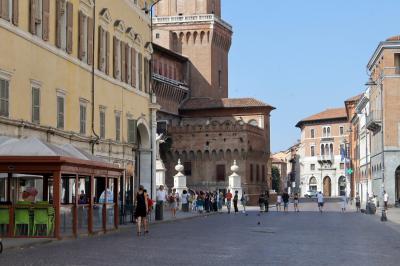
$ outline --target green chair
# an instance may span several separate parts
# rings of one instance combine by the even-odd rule
[[[16,234],[18,226],[25,225],[28,227],[28,233],[27,231],[28,236],[30,236],[31,228],[30,217],[29,212],[29,208],[21,208],[16,207],[15,210],[15,219],[14,234],[16,237]]]
[[[46,227],[46,236],[50,235],[49,234],[49,221],[48,208],[45,208],[35,207],[33,211],[34,215],[33,220],[33,235],[36,236],[38,232],[38,226],[43,225],[41,226],[45,225]]]
[[[54,207],[49,207],[47,208],[48,212],[48,221],[49,227],[48,236],[53,235],[54,233],[55,214],[55,210]]]
[[[0,229],[1,227],[0,236],[3,232],[3,226],[7,226],[7,233],[9,224],[10,219],[9,210],[8,208],[0,208]]]

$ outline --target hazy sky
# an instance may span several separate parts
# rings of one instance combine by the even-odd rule
[[[379,43],[392,35],[400,34],[400,0],[264,0],[252,1],[223,0],[222,17],[234,27],[233,44],[230,51],[229,77],[229,97],[255,97],[276,107],[272,113],[271,122],[272,133],[271,140],[273,152],[286,149],[300,138],[300,131],[293,126],[301,119],[330,107],[344,107],[344,100],[360,93],[365,89],[364,85],[368,78],[366,71],[366,64]]]

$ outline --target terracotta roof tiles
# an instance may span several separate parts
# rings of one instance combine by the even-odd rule
[[[304,124],[308,122],[313,122],[331,120],[335,120],[340,119],[347,120],[347,116],[346,109],[344,108],[333,108],[331,109],[326,109],[326,110],[303,119],[296,124],[296,127],[300,127]]]
[[[276,109],[275,108],[259,100],[252,98],[224,98],[220,99],[204,98],[192,98],[183,103],[183,104],[179,109],[186,110],[211,109],[230,108],[237,108],[260,107],[268,107],[272,109]]]

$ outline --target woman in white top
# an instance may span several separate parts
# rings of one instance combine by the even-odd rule
[[[277,196],[276,207],[277,211],[281,211],[282,196],[279,194]]]
[[[343,195],[342,198],[342,204],[341,202],[342,206],[341,208],[343,213],[344,211],[345,213],[347,204],[347,199],[346,195]]]

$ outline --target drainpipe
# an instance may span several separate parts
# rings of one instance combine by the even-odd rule
[[[91,72],[92,78],[92,87],[91,94],[92,100],[91,98],[92,108],[92,113],[91,126],[92,132],[95,137],[95,140],[91,140],[91,149],[93,156],[94,154],[94,149],[95,145],[99,143],[100,136],[96,133],[94,126],[94,121],[95,113],[94,115],[95,109],[95,59],[94,61],[95,55],[95,43],[96,17],[96,0],[94,0],[93,3],[93,38],[92,43],[93,41],[92,50],[93,55],[92,66],[92,74]]]

